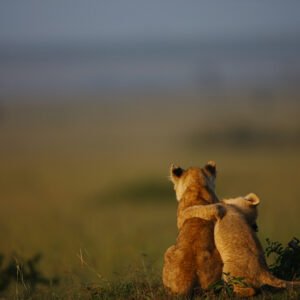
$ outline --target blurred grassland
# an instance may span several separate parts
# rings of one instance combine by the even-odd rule
[[[1,253],[7,256],[15,252],[26,257],[42,252],[41,270],[48,276],[57,276],[62,279],[59,288],[63,290],[76,284],[130,277],[136,267],[145,267],[145,262],[159,281],[164,251],[176,240],[176,202],[172,186],[167,177],[170,163],[174,162],[185,167],[194,165],[201,166],[208,160],[216,160],[218,169],[217,190],[219,197],[230,197],[255,192],[261,197],[259,224],[261,241],[267,237],[286,243],[291,237],[300,235],[300,185],[300,92],[296,90],[275,90],[271,92],[228,91],[221,94],[205,92],[201,93],[155,94],[148,96],[142,94],[81,96],[61,101],[48,101],[44,99],[3,99],[0,108],[0,191],[1,206],[0,215]]]

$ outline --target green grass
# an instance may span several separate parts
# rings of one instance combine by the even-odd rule
[[[300,125],[298,119],[300,94],[296,91],[275,91],[272,102],[251,101],[254,95],[242,91],[220,95],[192,94],[148,97],[140,95],[122,96],[122,101],[113,102],[108,96],[100,96],[102,103],[93,98],[69,102],[4,102],[2,106],[2,118],[0,122],[0,233],[2,237],[0,252],[4,257],[3,266],[7,265],[14,252],[26,261],[39,252],[42,256],[36,267],[45,279],[59,278],[59,285],[37,285],[34,295],[29,296],[40,300],[42,294],[51,299],[104,297],[109,298],[162,299],[168,298],[161,285],[161,270],[164,251],[176,240],[176,202],[173,188],[167,178],[169,165],[173,162],[183,166],[202,165],[208,160],[215,159],[218,169],[217,190],[219,197],[230,197],[255,192],[260,196],[259,236],[263,242],[266,237],[286,243],[292,236],[299,236],[300,160],[298,135]],[[12,285],[1,294],[6,297],[20,298],[22,283]],[[251,143],[240,143],[238,136],[246,123]],[[95,287],[100,288],[102,292],[95,295]],[[211,142],[204,137],[214,136]]]
[[[138,268],[128,270],[130,275],[116,277],[113,281],[109,281],[103,278],[82,258],[82,263],[86,269],[95,274],[97,278],[96,281],[84,282],[74,274],[64,277],[58,289],[56,284],[50,281],[47,284],[36,281],[30,281],[26,280],[26,272],[23,280],[22,269],[19,273],[17,280],[14,284],[13,289],[10,289],[10,296],[19,299],[113,299],[171,299],[186,300],[191,298],[187,296],[178,296],[170,295],[164,288],[159,277],[149,261],[145,258]],[[222,284],[218,286],[216,285],[206,292],[196,291],[192,299],[231,299],[234,297],[231,286]],[[300,291],[292,289],[284,290],[280,290],[264,287],[255,297],[249,298],[258,300],[263,299],[299,299]],[[31,284],[40,283],[35,287]],[[236,281],[241,282],[238,278]]]

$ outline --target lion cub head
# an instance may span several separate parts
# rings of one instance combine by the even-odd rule
[[[183,197],[187,190],[198,189],[206,189],[210,193],[214,193],[215,188],[216,170],[216,163],[213,161],[209,161],[203,168],[193,167],[186,169],[186,170],[176,165],[172,164],[170,168],[170,179],[174,185],[174,189],[176,194],[177,201],[180,201]]]
[[[252,193],[251,193],[243,197],[239,197],[230,199],[226,199],[222,200],[222,202],[232,207],[242,213],[247,221],[252,227],[255,226],[258,215],[257,205],[258,206],[260,202],[259,198],[256,194]]]

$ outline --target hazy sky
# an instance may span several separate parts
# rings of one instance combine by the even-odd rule
[[[288,34],[300,36],[300,1],[274,0],[267,1],[261,0],[222,0],[216,1],[210,0],[206,1],[148,0],[97,0],[92,1],[66,0],[8,0],[0,2],[0,42],[60,42],[68,40],[87,40],[94,41],[140,39],[173,37],[209,37],[213,38],[246,37],[259,35],[266,36],[284,36]]]

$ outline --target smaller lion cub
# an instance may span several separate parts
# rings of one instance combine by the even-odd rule
[[[251,193],[244,197],[223,200],[221,203],[206,205],[198,205],[186,208],[180,217],[179,224],[180,228],[186,220],[192,218],[200,218],[206,220],[216,220],[214,231],[214,236],[217,249],[221,256],[223,263],[223,274],[229,274],[233,277],[242,277],[246,286],[234,285],[234,291],[237,295],[246,297],[254,295],[259,288],[264,285],[269,285],[278,288],[284,288],[295,285],[300,286],[300,282],[290,282],[279,279],[275,277],[269,272],[264,255],[262,247],[252,227],[255,223],[257,218],[257,207],[261,200],[255,194]],[[225,275],[224,280],[228,280]]]

